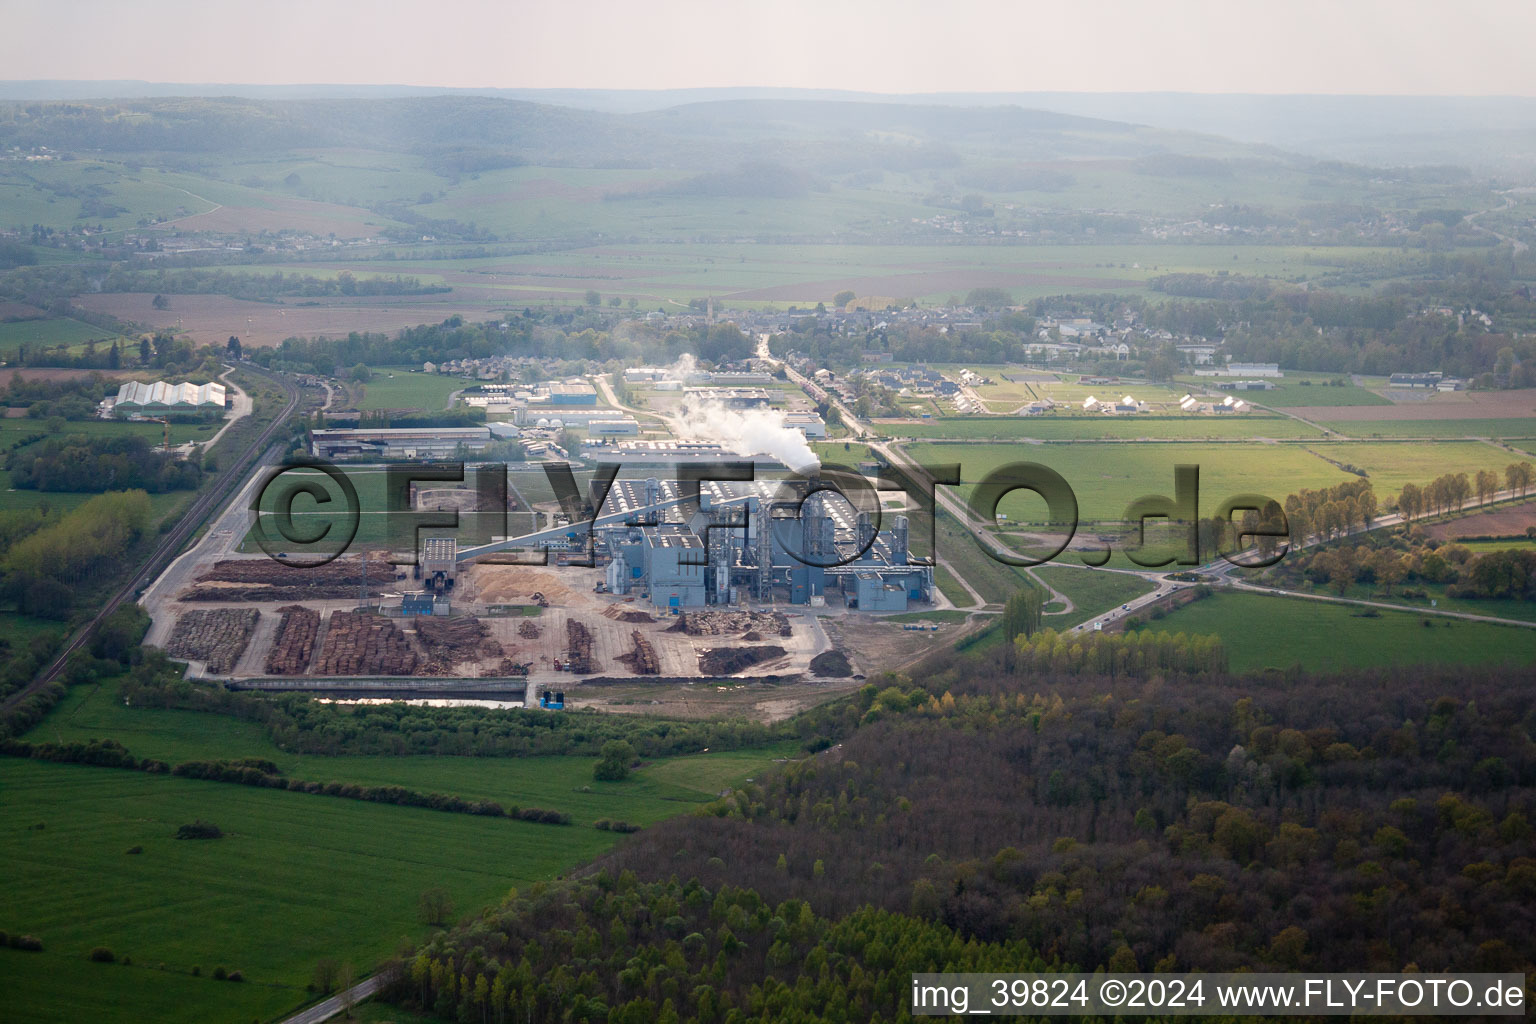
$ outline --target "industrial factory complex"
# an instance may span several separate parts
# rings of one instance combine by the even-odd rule
[[[931,602],[934,596],[932,566],[910,558],[908,518],[890,515],[888,524],[877,522],[878,513],[855,511],[846,499],[813,481],[700,481],[697,496],[684,493],[676,481],[652,478],[614,480],[605,497],[597,493],[602,485],[594,481],[590,498],[595,507],[602,498],[599,513],[589,522],[456,551],[459,561],[507,550],[591,553],[604,571],[604,588],[612,594],[637,596],[662,611],[753,603],[844,607],[871,612],[906,611],[910,602]]]

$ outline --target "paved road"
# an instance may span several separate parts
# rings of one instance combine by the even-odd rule
[[[299,1012],[283,1020],[280,1024],[320,1024],[341,1013],[346,1007],[355,1005],[372,995],[381,987],[383,981],[380,976],[376,975],[360,982],[348,990]]]
[[[58,676],[70,657],[87,645],[101,623],[126,601],[132,600],[139,588],[147,586],[203,523],[214,509],[254,471],[254,466],[264,457],[270,457],[269,447],[299,403],[301,393],[297,386],[286,379],[251,367],[251,372],[272,379],[288,392],[288,401],[284,409],[263,432],[239,461],[229,467],[217,482],[199,495],[188,509],[154,549],[130,580],[107,601],[93,618],[76,630],[56,656],[29,685],[13,694],[0,706],[0,710],[9,709],[39,691]]]

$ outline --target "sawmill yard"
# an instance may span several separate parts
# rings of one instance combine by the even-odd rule
[[[543,688],[574,688],[583,679],[685,682],[700,678],[758,679],[815,676],[811,660],[832,646],[817,620],[801,611],[699,610],[671,616],[641,601],[595,593],[599,569],[474,564],[461,574],[452,595],[452,615],[402,616],[400,590],[410,586],[377,552],[370,555],[366,583],[361,557],[344,557],[319,568],[297,572],[266,557],[234,557],[214,563],[182,589],[150,607],[155,620],[147,640],[187,663],[193,676],[235,680],[266,678],[450,677],[458,679],[504,679],[525,676]]]

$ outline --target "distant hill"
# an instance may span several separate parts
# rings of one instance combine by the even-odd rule
[[[869,169],[900,171],[954,166],[973,157],[1035,161],[1095,158],[1132,159],[1171,152],[1209,157],[1274,155],[1212,137],[1162,131],[1114,121],[1009,105],[968,106],[791,99],[731,99],[687,104],[649,112],[615,113],[484,95],[439,95],[402,97],[271,99],[240,97],[158,97],[116,100],[0,101],[0,145],[111,153],[259,154],[330,147],[357,147],[414,153],[457,173],[532,163],[549,166],[666,168],[710,172],[766,160],[812,174],[839,174]]]
[[[1057,92],[894,95],[837,90],[750,88],[646,90],[528,89],[448,89],[403,85],[290,85],[182,84],[121,81],[0,81],[0,101],[81,100],[108,98],[230,97],[258,100],[377,100],[453,96],[509,100],[616,115],[645,114],[676,108],[736,109],[751,116],[750,104],[767,111],[782,103],[825,104],[829,109],[876,105],[904,109],[1017,107],[1023,110],[1221,137],[1320,157],[1383,165],[1445,164],[1516,168],[1536,167],[1536,99],[1520,97],[1449,97]]]

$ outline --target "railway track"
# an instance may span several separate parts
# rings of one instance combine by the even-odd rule
[[[299,406],[301,392],[297,385],[281,376],[247,366],[252,373],[280,385],[289,396],[284,409],[263,431],[238,462],[225,471],[218,483],[197,497],[181,518],[152,551],[127,583],[110,598],[95,615],[72,634],[58,653],[27,686],[5,699],[0,710],[8,710],[41,690],[59,675],[69,658],[89,642],[102,622],[162,572],[194,533],[248,478],[249,473],[272,456],[273,440]]]

